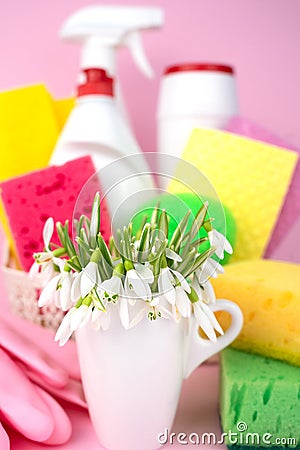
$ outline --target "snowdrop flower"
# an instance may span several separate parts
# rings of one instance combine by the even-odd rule
[[[215,330],[223,335],[224,333],[213,312],[208,305],[216,302],[214,291],[210,282],[208,281],[201,286],[199,285],[198,280],[194,279],[192,283],[192,290],[191,295],[193,298],[192,302],[194,314],[198,324],[202,329],[210,340],[214,342],[217,340]]]
[[[92,290],[95,287],[99,284],[100,280],[100,276],[98,268],[97,263],[91,260],[82,270],[76,277],[72,285],[71,294],[71,299],[73,303],[77,302],[81,298],[85,298]]]
[[[108,299],[108,301],[112,300],[116,300],[119,296],[123,295],[124,290],[122,282],[122,278],[124,274],[124,266],[122,263],[118,263],[115,267],[113,272],[113,276],[109,279],[102,282],[97,290],[100,296],[103,292],[106,294],[108,294],[104,296]]]
[[[209,230],[208,235],[209,241],[211,245],[211,246],[216,247],[215,254],[221,259],[225,258],[224,257],[224,251],[225,251],[230,254],[234,253],[233,252],[232,246],[223,234],[219,232],[215,229],[214,229],[210,231]]]
[[[74,331],[85,326],[91,319],[93,307],[93,303],[89,300],[88,302],[82,303],[79,307],[75,306],[70,309],[64,317],[56,333],[55,337],[55,341],[59,341],[59,345],[62,346],[68,341]]]
[[[70,326],[70,319],[76,308],[72,307],[67,313],[64,317],[56,333],[55,338],[55,342],[59,341],[59,345],[62,346],[68,341],[71,336],[73,332],[73,331]]]
[[[197,322],[207,336],[211,341],[216,342],[217,338],[216,335],[215,330],[219,332],[222,336],[224,333],[213,312],[208,305],[203,302],[204,301],[199,300],[193,304],[194,314]]]
[[[191,313],[191,303],[187,294],[191,292],[191,289],[188,283],[181,273],[166,266],[161,269],[158,280],[158,288],[159,294],[165,298],[173,308],[174,318],[178,318],[178,312],[184,317],[190,317]]]
[[[203,283],[199,283],[199,278],[198,280],[195,276],[192,282],[192,287],[195,291],[198,297],[198,299],[202,301],[207,304],[213,304],[217,301],[216,300],[215,292],[212,285],[209,280]]]
[[[218,262],[211,258],[208,258],[202,265],[195,273],[198,280],[200,284],[204,283],[211,278],[215,278],[220,274],[224,273],[224,269]]]
[[[125,293],[126,294],[131,297],[140,298],[144,300],[151,300],[152,296],[151,290],[149,285],[154,282],[154,276],[152,271],[149,266],[138,263],[133,264],[133,263],[129,261],[125,261],[125,269],[127,270],[124,283]]]
[[[101,328],[104,332],[105,331],[109,328],[111,319],[110,314],[110,313],[107,309],[106,311],[100,310],[96,307],[95,306],[92,312],[91,319],[91,321],[93,326],[96,330],[100,330]]]
[[[59,259],[59,267],[61,272],[57,275],[53,277],[43,289],[41,292],[38,302],[38,306],[41,307],[51,304],[54,301],[57,307],[62,309],[63,311],[67,311],[71,305],[71,289],[74,278],[74,276],[68,268],[65,261]]]
[[[93,307],[92,303],[88,305],[84,303],[77,308],[75,306],[75,309],[70,317],[70,327],[72,331],[76,331],[78,328],[82,328],[83,327],[90,321],[92,313],[92,309]]]
[[[59,265],[58,264],[60,260],[55,255],[54,257],[54,252],[50,250],[50,243],[54,230],[54,221],[50,216],[45,223],[43,230],[43,239],[45,250],[44,252],[39,252],[34,254],[35,261],[32,265],[30,269],[29,274],[30,278],[38,277],[44,287],[56,273],[53,264]]]

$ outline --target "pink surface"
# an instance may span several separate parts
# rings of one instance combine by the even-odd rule
[[[286,260],[296,261],[287,257],[291,252],[291,248],[288,244],[289,241],[287,237],[294,224],[300,216],[300,163],[298,160],[286,198],[265,253],[265,257],[270,258],[277,258],[277,248],[281,246],[281,255],[286,244],[284,255]],[[227,131],[272,144],[277,146],[296,151],[300,156],[300,146],[297,148],[286,142],[282,138],[258,125],[257,125],[246,119],[239,117],[234,117],[229,122],[225,128]],[[300,253],[300,246],[299,233],[293,244],[295,253]],[[283,240],[285,242],[283,248],[282,244]]]
[[[194,373],[183,385],[183,389],[174,425],[172,432],[178,433],[183,432],[187,434],[194,433],[199,434],[213,432],[219,437],[221,433],[218,414],[218,365],[207,365],[199,368]],[[46,401],[49,416],[46,420],[46,434],[49,433],[48,441],[53,449],[68,450],[102,450],[97,440],[86,410],[71,403],[60,400],[60,402],[71,421],[72,433],[70,440],[65,445],[55,445],[56,439],[61,440],[68,436],[69,428],[69,423],[59,406],[48,394],[42,393],[37,386],[30,386],[22,395],[28,396],[32,389],[41,395],[43,400]],[[10,315],[5,290],[2,279],[0,277],[0,306],[2,314],[10,324],[20,331],[21,336],[25,334],[27,338],[33,340],[38,349],[43,349],[53,361],[66,371],[74,384],[79,377],[77,356],[74,342],[69,342],[64,348],[59,348],[53,340],[53,332],[28,323]],[[5,429],[10,438],[12,450],[44,450],[46,446],[29,440],[5,424],[3,429],[0,422],[0,436],[1,450],[8,450]],[[183,447],[174,441],[173,445],[167,444],[162,448],[178,450]],[[19,403],[13,404],[11,409],[14,415],[19,407]],[[0,253],[2,248],[3,237],[0,232]],[[215,449],[225,449],[225,445],[215,445]],[[43,381],[43,387],[49,391],[49,385]],[[24,375],[28,375],[28,371],[21,365]],[[27,413],[26,420],[32,421],[32,416]],[[210,445],[205,445],[201,448],[209,449]],[[21,381],[19,389],[25,386]],[[187,448],[194,448],[194,445],[188,445]],[[5,371],[2,376],[9,375]],[[62,394],[56,397],[61,398]],[[36,377],[38,372],[34,372]],[[68,391],[68,385],[65,389]],[[53,430],[51,435],[51,426]]]
[[[182,432],[187,434],[196,433],[201,436],[204,433],[215,433],[218,440],[221,434],[218,413],[218,365],[207,365],[201,367],[194,372],[190,379],[184,382],[181,396],[175,421],[173,428],[169,432],[173,432],[177,435]],[[90,421],[86,412],[71,405],[65,405],[66,411],[71,419],[73,432],[70,441],[62,446],[52,446],[53,449],[70,450],[102,450],[103,448],[97,441],[95,434]],[[12,441],[11,450],[44,450],[46,446],[26,440],[18,434],[8,429],[8,433]],[[175,438],[173,445],[169,442],[161,448],[172,450],[179,450],[183,448],[195,448],[195,445],[181,445],[177,443]],[[226,449],[225,444],[218,444],[213,446],[217,450]],[[197,446],[204,449],[211,449],[211,445],[206,444]]]
[[[97,4],[148,5],[162,6],[165,11],[165,28],[160,32],[148,32],[144,37],[146,51],[154,67],[156,77],[153,81],[145,79],[136,69],[127,51],[122,51],[119,58],[121,80],[131,118],[140,143],[145,150],[155,150],[155,111],[160,78],[164,68],[171,64],[190,61],[213,61],[231,63],[236,67],[241,113],[275,132],[293,144],[300,146],[300,92],[298,88],[300,76],[300,63],[299,52],[300,30],[299,24],[300,4],[298,0],[263,1],[259,0],[188,0],[184,1],[156,0],[106,0]],[[74,46],[59,41],[57,37],[58,31],[66,17],[78,8],[95,3],[90,0],[54,0],[46,3],[36,0],[21,1],[11,0],[0,4],[1,30],[0,54],[3,62],[1,69],[0,89],[8,89],[16,86],[45,82],[56,96],[67,96],[73,93],[73,86],[77,76],[79,50]]]
[[[272,257],[276,260],[280,260],[300,264],[300,216],[297,221],[291,228],[289,232],[282,240],[278,246],[274,251]]]

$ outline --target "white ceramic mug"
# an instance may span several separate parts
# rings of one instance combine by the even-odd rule
[[[232,317],[230,328],[214,343],[199,337],[197,324],[193,317],[189,322],[183,318],[178,324],[174,321],[161,318],[151,322],[146,318],[135,327],[129,330],[123,328],[117,315],[113,316],[110,328],[106,331],[97,331],[89,324],[76,331],[76,338],[84,389],[92,422],[100,442],[107,450],[154,450],[160,447],[158,436],[162,429],[170,429],[175,416],[183,379],[188,377],[198,365],[230,344],[240,332],[243,320],[241,311],[237,305],[227,300],[217,300],[216,304],[210,306],[213,311],[221,310],[228,311]]]

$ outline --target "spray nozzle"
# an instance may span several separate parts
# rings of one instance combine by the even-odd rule
[[[108,6],[92,6],[80,10],[68,18],[63,27],[60,34],[63,39],[73,42],[78,42],[83,44],[83,49],[81,65],[82,69],[97,68],[102,68],[107,70],[109,75],[115,76],[115,69],[116,51],[119,47],[126,46],[128,47],[136,64],[145,75],[150,77],[153,76],[153,71],[147,58],[144,52],[140,35],[140,31],[150,29],[158,28],[162,26],[163,22],[163,12],[160,8],[152,7],[130,7]]]
[[[88,95],[102,95],[113,96],[113,78],[109,77],[104,69],[92,68],[90,69],[86,69],[83,71],[85,75],[85,81],[78,86],[77,95],[78,97]]]

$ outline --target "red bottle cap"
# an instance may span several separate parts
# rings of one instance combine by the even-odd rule
[[[82,84],[78,86],[77,93],[78,97],[89,95],[102,95],[113,96],[113,78],[109,77],[104,69],[93,68],[83,70],[86,76],[86,81]]]
[[[165,75],[178,72],[191,71],[208,71],[221,72],[225,73],[234,74],[234,70],[232,66],[214,63],[184,63],[182,64],[181,64],[169,66],[165,69],[164,74]]]

